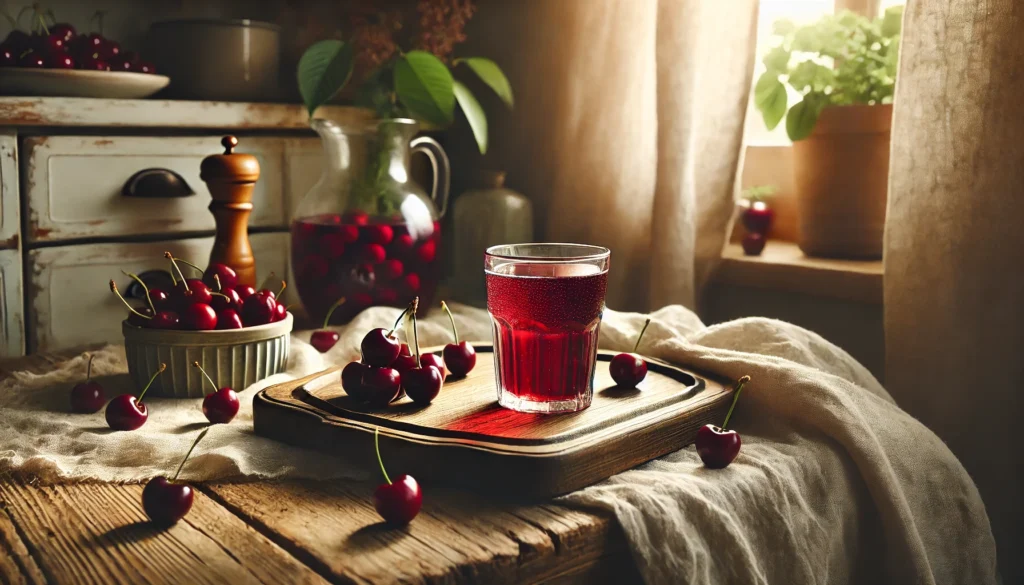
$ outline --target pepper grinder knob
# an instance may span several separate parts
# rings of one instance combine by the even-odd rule
[[[253,189],[260,175],[260,167],[254,155],[233,152],[239,142],[235,136],[224,136],[221,141],[225,153],[207,156],[201,163],[201,178],[207,185],[212,199],[209,208],[216,221],[216,236],[210,259],[211,263],[221,263],[233,268],[238,275],[239,283],[256,286],[256,274],[255,261],[248,235],[248,220],[253,208],[252,201]]]

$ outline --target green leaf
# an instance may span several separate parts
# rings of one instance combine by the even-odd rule
[[[446,65],[433,55],[424,51],[410,51],[396,62],[394,72],[394,86],[398,98],[409,112],[415,117],[439,126],[449,126],[453,120],[455,100],[452,76]]]
[[[813,130],[819,116],[821,108],[817,99],[814,99],[813,95],[808,95],[800,102],[795,105],[789,110],[786,121],[786,129],[789,137],[793,142],[807,138]]]
[[[300,59],[297,69],[297,78],[299,89],[310,118],[318,107],[333,97],[347,82],[352,72],[353,50],[351,45],[338,40],[325,40],[316,43],[308,48]]]
[[[786,36],[793,33],[796,29],[795,23],[787,19],[779,19],[772,24],[772,34],[779,36]]]
[[[884,37],[891,38],[901,34],[901,28],[904,5],[890,7],[886,10],[883,17],[881,27],[881,33]]]
[[[488,143],[488,126],[486,117],[482,108],[477,100],[466,86],[456,80],[454,83],[454,90],[455,96],[467,119],[478,145],[479,150],[481,154],[486,154]]]
[[[776,46],[766,53],[762,61],[768,71],[778,74],[786,72],[790,58],[790,52],[781,46]]]
[[[468,58],[457,60],[455,64],[464,63],[487,85],[499,96],[509,108],[513,108],[514,104],[514,99],[510,83],[496,63],[489,59],[476,57]]]
[[[754,100],[755,106],[761,112],[768,130],[773,130],[778,124],[786,113],[787,101],[787,95],[785,87],[781,81],[769,72],[765,72],[757,81],[754,91]]]

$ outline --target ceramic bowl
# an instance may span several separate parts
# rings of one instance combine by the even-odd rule
[[[196,361],[200,363],[219,388],[225,386],[241,391],[255,382],[285,370],[294,318],[290,312],[284,320],[264,325],[233,330],[199,331],[164,330],[140,328],[123,321],[122,325],[129,373],[137,390],[141,390],[163,362],[167,370],[155,379],[146,396],[198,398],[212,391],[199,370],[191,365]]]

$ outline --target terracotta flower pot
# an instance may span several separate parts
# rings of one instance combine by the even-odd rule
[[[876,259],[882,256],[888,180],[890,134],[892,105],[829,106],[823,110],[811,135],[793,145],[794,161],[793,165],[799,221],[798,246],[809,256],[841,258]]]

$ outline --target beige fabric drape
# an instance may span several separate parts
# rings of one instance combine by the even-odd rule
[[[1024,4],[1018,0],[910,0],[906,7],[900,72],[895,103],[885,257],[885,319],[888,387],[897,402],[943,438],[976,481],[992,522],[1005,583],[1024,583],[1022,498],[1024,491],[1020,425],[1024,387],[1024,165],[1024,119],[1020,111],[1024,86]]]
[[[677,302],[694,308],[698,291],[722,251],[734,204],[734,185],[741,151],[744,117],[749,93],[755,40],[756,0],[705,1],[699,0],[529,0],[520,2],[489,3],[479,11],[470,37],[473,50],[493,57],[507,70],[518,99],[514,113],[493,120],[494,160],[509,172],[509,183],[535,201],[538,239],[599,244],[613,249],[607,304],[615,308],[641,310]]]

